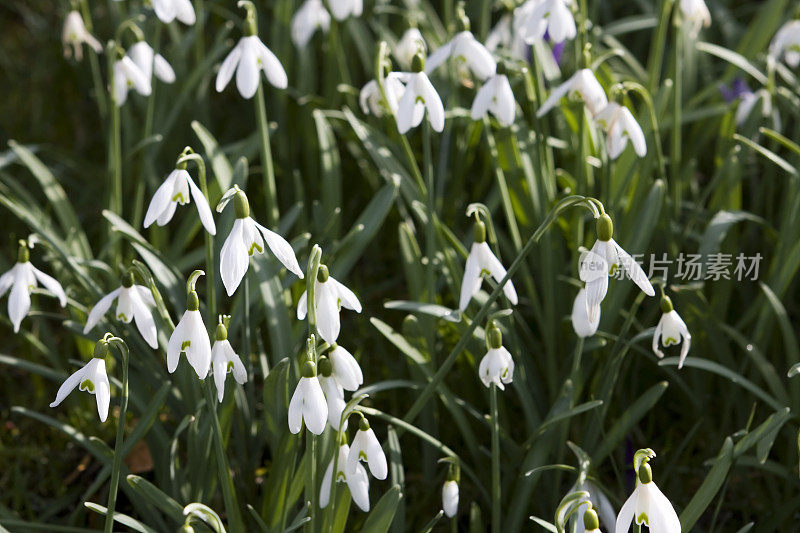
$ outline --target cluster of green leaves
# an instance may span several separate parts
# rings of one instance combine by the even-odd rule
[[[358,292],[366,317],[343,316],[342,341],[357,356],[366,375],[361,408],[371,418],[390,459],[390,483],[372,482],[373,512],[351,511],[347,490],[337,492],[333,530],[422,531],[449,526],[438,511],[446,468],[437,460],[456,456],[462,468],[460,530],[485,531],[491,507],[489,394],[476,375],[484,351],[483,323],[472,323],[487,296],[480,294],[460,322],[451,321],[472,231],[466,205],[482,201],[493,215],[494,248],[505,265],[520,261],[513,278],[522,301],[500,324],[518,370],[499,400],[503,531],[545,526],[578,478],[589,477],[619,507],[632,489],[632,451],[652,447],[655,480],[677,507],[685,530],[791,529],[798,508],[797,441],[800,385],[786,374],[799,363],[796,272],[800,263],[800,146],[800,85],[795,73],[780,69],[771,88],[783,125],[779,133],[759,113],[737,128],[732,107],[720,98],[717,86],[744,75],[752,87],[769,81],[764,55],[770,38],[786,19],[790,0],[712,3],[714,23],[696,42],[671,27],[673,2],[587,2],[593,66],[604,87],[640,85],[617,99],[631,108],[648,138],[648,156],[638,160],[629,148],[617,161],[606,160],[601,136],[588,123],[582,105],[570,103],[537,121],[535,111],[558,75],[537,65],[509,74],[521,112],[513,129],[468,118],[473,91],[443,70],[432,77],[449,113],[444,133],[433,136],[428,160],[422,131],[411,131],[408,150],[390,118],[364,117],[357,105],[357,89],[373,77],[379,41],[394,42],[413,18],[433,48],[446,41],[454,22],[452,2],[368,3],[366,16],[338,23],[304,50],[296,50],[288,35],[297,0],[259,3],[261,36],[288,70],[289,90],[266,90],[281,217],[279,232],[289,237],[303,264],[313,242],[321,245],[332,274]],[[40,238],[32,260],[61,281],[70,297],[67,315],[34,296],[34,310],[15,338],[5,317],[0,318],[8,342],[0,355],[0,416],[8,428],[0,437],[0,487],[0,525],[10,530],[81,531],[97,526],[112,461],[113,427],[99,425],[89,397],[76,396],[51,413],[46,408],[58,385],[91,351],[93,338],[81,334],[87,308],[118,284],[119,273],[135,259],[141,278],[163,296],[162,312],[175,319],[184,308],[183,280],[195,268],[204,268],[202,229],[195,215],[180,210],[168,228],[139,229],[150,196],[187,144],[207,158],[212,205],[232,183],[248,191],[256,220],[265,220],[254,108],[231,88],[220,95],[213,90],[214,70],[240,34],[241,13],[222,1],[195,0],[198,25],[163,27],[140,1],[93,4],[94,34],[109,39],[122,19],[142,13],[144,34],[171,61],[179,80],[173,85],[156,84],[152,98],[133,96],[122,110],[124,203],[122,214],[104,210],[111,187],[105,154],[109,124],[103,60],[90,54],[81,64],[65,67],[56,30],[64,16],[45,2],[14,5],[0,16],[13,41],[1,41],[10,73],[46,68],[52,79],[8,85],[12,96],[0,108],[15,141],[0,156],[0,216],[8,228],[2,270],[12,265],[17,239],[33,232]],[[131,346],[131,390],[120,523],[136,531],[172,531],[184,522],[186,504],[205,502],[229,525],[243,522],[248,531],[290,531],[306,525],[309,510],[302,499],[309,457],[301,439],[286,431],[286,409],[305,347],[306,326],[292,318],[303,285],[264,258],[254,261],[244,290],[204,314],[231,313],[230,335],[252,378],[244,387],[231,387],[218,411],[239,508],[227,510],[219,485],[204,392],[186,364],[167,375],[163,352],[150,350],[135,330],[114,321],[102,324]],[[648,347],[661,311],[629,282],[612,281],[597,336],[578,341],[568,321],[577,282],[578,249],[595,241],[591,217],[580,209],[552,210],[570,195],[596,196],[614,218],[617,241],[629,252],[676,258],[679,253],[763,255],[759,281],[669,282],[668,293],[693,334],[692,352],[679,373],[675,356],[659,361]],[[475,0],[466,5],[479,39],[489,29],[491,2]],[[432,173],[436,216],[432,223],[415,172]],[[317,472],[325,468],[335,446],[329,433],[317,448]],[[218,217],[215,258],[233,221],[230,209]],[[583,59],[577,45],[569,44],[561,72],[571,74]],[[27,101],[34,118],[58,125],[53,131],[19,122]],[[666,164],[657,158],[656,139],[665,146]],[[484,315],[504,308],[500,299],[482,310]],[[433,269],[436,301],[425,281]],[[167,316],[159,322],[163,347]],[[115,399],[115,367],[108,364]],[[549,229],[529,243],[544,222]]]

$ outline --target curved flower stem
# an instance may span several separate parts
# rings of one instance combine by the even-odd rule
[[[279,211],[278,206],[271,146],[269,130],[269,124],[267,118],[263,80],[260,79],[255,99],[256,103],[256,117],[260,140],[261,160],[263,168],[264,190],[266,205],[266,214],[267,226],[271,229],[276,229],[279,217]]]
[[[111,533],[113,529],[114,515],[118,489],[123,452],[124,431],[126,420],[127,409],[129,394],[129,351],[127,346],[122,339],[115,337],[111,337],[108,341],[110,345],[115,346],[119,349],[122,357],[122,386],[119,413],[117,430],[111,474],[104,532]]]
[[[231,531],[244,531],[244,526],[237,500],[233,480],[230,471],[225,453],[225,449],[221,426],[219,420],[211,381],[206,381],[205,386],[205,398],[212,421],[212,430],[217,468],[229,527]]]
[[[500,471],[499,427],[499,422],[497,402],[497,385],[493,382],[490,387],[491,425],[492,472],[492,533],[500,533],[501,529],[501,494]]]
[[[315,301],[315,291],[318,272],[321,262],[322,250],[320,246],[315,244],[310,254],[308,264],[306,276],[307,308],[307,313],[309,329],[309,335],[317,336],[317,321]],[[316,363],[316,357],[314,362]]]

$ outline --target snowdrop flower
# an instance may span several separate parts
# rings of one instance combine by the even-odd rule
[[[360,107],[365,114],[372,114],[377,117],[382,117],[386,109],[389,109],[392,115],[397,115],[399,102],[404,93],[405,89],[404,80],[407,79],[408,74],[397,72],[388,72],[384,79],[384,91],[387,98],[384,99],[377,81],[373,79],[363,86],[360,92],[359,99]]]
[[[614,507],[602,491],[595,485],[589,481],[585,481],[579,485],[575,483],[569,492],[585,491],[589,493],[589,500],[580,506],[576,516],[584,516],[583,520],[577,519],[576,524],[575,533],[591,533],[595,532],[599,533],[599,525],[598,514],[607,530],[611,528],[616,522],[617,517]],[[592,521],[587,525],[587,519]],[[590,516],[585,515],[591,511]]]
[[[521,25],[521,33],[526,43],[531,44],[544,38],[546,32],[554,43],[560,43],[568,39],[574,39],[577,34],[575,22],[566,0],[543,0],[533,7],[530,13]]]
[[[172,22],[176,18],[181,22],[187,25],[193,25],[196,20],[196,14],[190,0],[153,0],[153,6],[156,16],[163,22],[167,24]]]
[[[474,224],[474,240],[467,259],[461,288],[459,310],[463,312],[467,307],[471,299],[479,290],[484,276],[490,276],[498,283],[505,277],[507,272],[491,250],[486,240],[486,233],[485,224],[479,220]],[[503,287],[504,294],[512,304],[516,305],[518,301],[516,291],[510,278]]]
[[[615,527],[615,533],[626,533],[632,521],[640,525],[647,525],[649,531],[656,533],[681,533],[681,526],[679,518],[670,502],[653,481],[651,466],[646,462],[639,467],[637,475],[637,486],[631,495],[621,508]]]
[[[246,28],[246,36],[242,37],[223,62],[217,75],[215,84],[217,92],[222,92],[236,72],[236,85],[242,97],[249,99],[254,96],[259,85],[261,70],[265,73],[267,79],[275,88],[284,89],[288,86],[287,74],[278,59],[257,36],[255,14],[255,8],[251,2],[240,2],[248,11],[245,24]]]
[[[297,47],[304,48],[307,46],[316,30],[319,29],[324,33],[328,32],[330,25],[330,15],[323,5],[321,0],[306,0],[296,12],[292,18],[291,25],[291,32],[292,40]]]
[[[450,41],[439,48],[427,58],[425,71],[428,75],[449,59],[453,59],[459,66],[464,65],[477,77],[482,80],[494,75],[496,68],[496,62],[485,46],[478,41],[469,29],[469,22],[462,12],[458,22],[462,29]]]
[[[332,367],[332,374],[335,379],[345,390],[354,391],[363,383],[363,376],[361,368],[355,358],[344,348],[334,342],[329,353],[329,357]]]
[[[782,57],[791,68],[797,68],[800,64],[800,20],[793,20],[784,24],[776,34],[770,44],[769,51],[769,57],[778,62]]]
[[[644,157],[648,153],[644,135],[639,125],[627,107],[619,105],[615,102],[611,102],[595,116],[595,120],[605,131],[607,135],[606,147],[610,158],[615,159],[622,153],[630,140],[636,154],[640,157]]]
[[[346,403],[344,399],[344,390],[333,374],[333,368],[329,358],[324,356],[319,359],[319,368],[318,379],[326,400],[328,411],[328,422],[334,430],[338,431],[341,421],[341,417],[345,407]],[[344,429],[346,429],[347,423],[346,420]]]
[[[572,311],[571,320],[575,333],[581,338],[589,337],[595,334],[599,326],[600,314],[600,307],[598,303],[590,314],[587,302],[586,289],[581,287],[574,301]],[[594,320],[589,320],[591,316]]]
[[[288,410],[288,424],[291,433],[298,434],[304,422],[308,430],[314,434],[319,435],[324,431],[328,414],[328,409],[323,391],[317,377],[315,364],[309,360],[304,363],[301,377],[291,399]]]
[[[443,511],[447,517],[452,518],[457,514],[459,499],[459,487],[457,481],[454,479],[447,479],[442,488],[442,493]]]
[[[366,470],[361,464],[357,464],[355,472],[349,473],[346,467],[347,459],[350,453],[350,449],[346,442],[342,442],[338,448],[338,452],[336,479],[337,483],[344,481],[346,482],[352,498],[358,507],[364,512],[368,512],[370,508],[369,495],[369,480]],[[332,459],[327,468],[322,481],[319,502],[320,508],[326,508],[329,502],[333,479],[334,458]]]
[[[484,385],[488,388],[494,383],[500,390],[504,390],[504,385],[512,382],[514,370],[515,366],[511,354],[502,346],[502,334],[500,330],[492,321],[486,331],[486,336],[487,352],[481,361],[479,367],[479,376]]]
[[[507,13],[502,16],[498,21],[495,26],[491,28],[485,42],[485,46],[488,51],[493,52],[497,51],[500,48],[510,48],[513,39],[512,28],[512,15]]]
[[[649,296],[654,296],[655,292],[646,275],[639,264],[613,240],[613,224],[610,217],[605,213],[597,219],[596,225],[598,238],[591,250],[581,255],[579,270],[581,280],[585,282],[586,298],[586,305],[590,324],[599,320],[599,305],[605,297],[608,287],[608,277],[617,275],[617,270],[621,268],[642,291]]]
[[[705,0],[680,0],[680,9],[687,24],[689,36],[696,37],[701,27],[708,27],[711,23],[711,18],[710,13],[704,1]]]
[[[356,17],[360,16],[363,11],[363,0],[328,0],[331,12],[336,20],[341,21],[351,16]]]
[[[67,378],[57,391],[56,399],[50,404],[50,408],[58,406],[77,386],[82,391],[95,395],[100,422],[106,422],[110,401],[110,387],[105,365],[104,357],[108,350],[103,340],[96,344],[94,356],[87,364]]]
[[[592,115],[596,115],[608,105],[608,101],[605,92],[593,73],[590,69],[583,69],[578,71],[565,82],[552,91],[550,95],[537,112],[537,117],[542,117],[554,107],[565,96],[577,93],[579,94]]]
[[[342,306],[360,313],[362,309],[360,302],[352,291],[329,275],[328,266],[320,264],[315,285],[315,304],[318,331],[323,340],[331,344],[335,343],[340,331],[340,318],[339,314]],[[297,317],[300,321],[305,319],[307,312],[307,293],[303,292],[299,300],[297,310]]]
[[[369,422],[366,418],[362,418],[359,424],[359,429],[354,439],[350,450],[347,457],[347,467],[346,471],[348,475],[356,474],[359,465],[359,461],[363,461],[367,462],[371,474],[377,479],[381,480],[386,479],[388,472],[388,467],[386,457],[378,440],[370,426]]]
[[[426,43],[421,33],[418,28],[413,27],[406,30],[394,48],[393,53],[395,57],[398,61],[403,70],[407,70],[411,69],[414,56],[419,53],[425,53],[427,49]]]
[[[152,76],[154,72],[156,77],[163,82],[170,84],[174,82],[176,78],[174,71],[171,66],[161,54],[156,54],[150,45],[143,41],[139,41],[131,46],[126,53],[140,69],[149,83],[152,83]]]
[[[220,274],[228,295],[231,296],[237,289],[249,267],[249,258],[255,254],[263,254],[265,243],[276,258],[290,271],[302,279],[304,275],[300,268],[291,245],[280,235],[262,226],[253,220],[250,216],[249,202],[244,192],[235,187],[234,198],[234,204],[236,219],[229,235],[226,239],[221,250],[220,259]]]
[[[178,205],[188,205],[194,198],[200,220],[206,230],[211,235],[216,235],[216,227],[209,204],[204,194],[194,182],[186,168],[186,163],[180,163],[167,177],[155,192],[144,218],[144,227],[148,228],[155,222],[160,226],[166,225],[172,218]]]
[[[663,358],[664,354],[659,348],[659,342],[665,347],[672,345],[684,343],[682,345],[678,369],[682,368],[691,346],[691,336],[685,323],[674,309],[670,298],[664,295],[661,299],[661,304],[662,316],[655,330],[653,338],[652,348],[654,352],[659,358]]]
[[[217,389],[219,402],[222,402],[224,398],[224,390],[226,377],[228,373],[232,373],[236,383],[243,384],[247,382],[247,372],[240,358],[235,352],[227,338],[227,321],[231,318],[228,316],[220,316],[219,322],[216,329],[215,336],[215,341],[211,349],[211,363],[213,371],[214,381]]]
[[[504,126],[509,127],[514,121],[516,104],[512,90],[503,65],[501,64],[498,68],[496,74],[488,79],[478,91],[472,105],[471,112],[471,116],[473,120],[480,120],[489,112],[496,117],[499,122]]]
[[[69,58],[74,54],[76,61],[81,61],[83,56],[82,47],[84,43],[91,47],[98,54],[102,52],[102,45],[94,36],[89,33],[79,12],[74,10],[67,14],[62,31],[62,41],[64,49],[64,57]]]
[[[31,290],[38,286],[37,281],[58,298],[61,307],[65,307],[67,300],[66,295],[60,283],[50,276],[42,272],[32,265],[29,259],[28,243],[21,239],[19,246],[17,263],[0,277],[0,298],[11,288],[8,304],[8,314],[15,333],[19,331],[22,320],[26,317],[30,309],[31,301],[30,296]]]
[[[114,314],[118,321],[128,324],[134,319],[140,333],[150,347],[158,349],[157,331],[151,309],[156,305],[150,290],[144,286],[135,284],[133,273],[129,270],[121,279],[121,286],[102,297],[90,310],[83,331],[87,335],[99,322],[108,311],[115,300],[117,301],[117,306]]]
[[[196,271],[189,277],[187,303],[187,309],[178,323],[169,339],[167,351],[167,367],[169,374],[176,371],[181,353],[185,353],[188,361],[202,381],[207,376],[211,363],[212,356],[210,339],[201,315],[199,311],[199,299],[193,284],[203,271]]]
[[[113,66],[113,86],[112,91],[115,102],[118,107],[123,105],[127,99],[129,89],[133,88],[140,94],[144,96],[149,96],[152,90],[149,78],[133,60],[130,56],[126,55],[115,62]]]
[[[443,131],[445,118],[443,105],[441,99],[424,71],[424,58],[418,53],[412,62],[412,73],[408,74],[404,91],[398,105],[396,115],[398,130],[402,135],[421,123],[427,109],[428,120],[433,130],[439,132]]]

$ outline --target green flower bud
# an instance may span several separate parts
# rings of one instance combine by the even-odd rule
[[[639,481],[643,484],[650,483],[653,479],[651,467],[648,463],[643,463],[640,467],[638,471],[638,475]]]
[[[599,521],[597,513],[590,507],[584,514],[583,520],[586,532],[587,531],[595,530],[599,529]]]
[[[324,377],[330,377],[332,374],[332,363],[328,357],[323,356],[319,360],[319,370],[320,374]]]
[[[302,378],[314,378],[316,375],[316,366],[313,361],[306,361],[303,366],[302,371]]]
[[[190,291],[187,296],[187,311],[195,311],[199,310],[199,298],[196,291]]]
[[[486,227],[483,221],[479,220],[475,222],[473,229],[474,241],[477,243],[482,243],[486,241]]]
[[[317,280],[321,283],[327,282],[329,277],[329,271],[327,266],[323,264],[320,264],[318,269],[317,276]]]
[[[95,345],[93,353],[93,357],[103,359],[108,355],[109,349],[107,341],[101,338]]]
[[[607,214],[603,214],[597,219],[596,224],[596,229],[597,235],[599,240],[604,241],[608,241],[612,239],[613,235],[613,224],[611,218]]]
[[[668,296],[664,295],[661,299],[660,304],[661,309],[664,314],[671,312],[674,308],[670,298]]]
[[[227,340],[228,334],[227,328],[223,323],[219,323],[216,328],[215,337],[216,341],[222,341]]]
[[[364,417],[363,416],[359,424],[359,430],[362,431],[367,431],[370,429],[370,425],[368,420]]]
[[[248,199],[246,195],[243,191],[237,191],[234,196],[234,203],[235,215],[237,219],[248,218],[250,215],[250,210],[249,203]]]

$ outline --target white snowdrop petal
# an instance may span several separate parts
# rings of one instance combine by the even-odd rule
[[[340,329],[340,321],[338,301],[337,295],[329,282],[317,284],[317,290],[315,295],[317,314],[317,325],[320,335],[326,342],[331,343],[335,342],[338,337]]]
[[[469,254],[467,258],[461,288],[459,303],[459,310],[463,312],[468,306],[472,297],[479,291],[482,280],[481,277],[481,271],[479,247],[479,243],[473,243]]]
[[[264,241],[272,253],[283,265],[288,270],[293,273],[301,279],[304,279],[304,273],[300,267],[293,249],[290,243],[280,235],[256,223],[256,227],[263,235]]]
[[[101,422],[105,422],[107,418],[110,404],[110,385],[107,377],[105,374],[105,367],[103,362],[103,376],[98,376],[94,383],[95,389],[95,395],[99,417]]]
[[[139,295],[135,288],[131,290],[131,299],[133,310],[133,314],[137,328],[149,346],[154,349],[158,349],[157,330],[151,309],[146,305]]]
[[[153,224],[160,215],[166,210],[170,203],[175,187],[175,181],[179,175],[178,170],[173,170],[159,187],[154,194],[144,218],[144,222],[143,226],[146,228]]]
[[[281,63],[271,50],[270,50],[259,40],[256,48],[259,59],[261,63],[261,67],[265,74],[268,81],[275,87],[279,89],[285,89],[288,85],[288,79],[285,71]]]
[[[199,311],[186,311],[190,314],[187,326],[188,339],[190,344],[186,349],[187,358],[190,364],[194,369],[200,380],[205,379],[209,371],[211,360],[211,348],[209,336]]]
[[[55,400],[50,405],[51,408],[57,406],[81,383],[88,374],[89,370],[89,363],[69,376],[58,389]]]
[[[29,269],[25,266],[30,264],[25,262],[17,271],[16,277],[9,296],[8,307],[9,318],[12,323],[15,333],[18,332],[22,321],[27,315],[30,309],[31,301],[28,275]]]
[[[326,508],[330,500],[330,496],[332,485],[334,460],[332,459],[329,463],[323,476],[320,489],[319,502],[319,507],[322,509]]]
[[[348,288],[337,280],[330,276],[329,281],[332,283],[341,306],[359,313],[362,311],[362,307],[356,295]]]
[[[232,296],[238,287],[245,275],[249,266],[249,256],[243,240],[244,223],[244,219],[236,219],[229,235],[225,241],[220,253],[220,274],[228,296]]]
[[[453,41],[450,41],[437,49],[437,50],[427,57],[425,64],[425,73],[429,74],[445,62],[450,56],[453,46]]]
[[[242,42],[240,41],[231,51],[223,62],[218,72],[215,84],[215,88],[217,92],[222,92],[232,78],[234,73],[236,70],[242,55]]]
[[[258,58],[256,49],[256,45],[252,39],[259,39],[253,35],[249,37],[244,37],[241,42],[242,50],[241,58],[236,71],[236,86],[242,97],[249,99],[253,97],[257,90],[259,82],[260,68],[258,64]]]
[[[187,25],[193,25],[196,21],[196,14],[190,0],[172,0],[174,3],[174,9],[176,14],[176,18],[181,22]]]
[[[153,61],[153,71],[156,77],[165,83],[172,84],[176,79],[175,72],[167,60],[161,54],[155,54]]]
[[[32,265],[31,266],[32,271],[38,281],[50,292],[56,297],[58,298],[61,307],[65,307],[67,302],[67,298],[63,288],[57,280],[41,271]]]
[[[183,350],[183,343],[187,338],[187,317],[190,312],[186,310],[177,325],[173,331],[168,342],[167,353],[167,368],[169,373],[173,373],[177,368],[179,360],[180,354]]]
[[[196,206],[201,223],[211,236],[216,234],[216,227],[210,207],[205,196],[189,176],[187,179],[191,194]]]
[[[88,315],[86,324],[83,330],[83,334],[88,334],[107,312],[110,308],[113,302],[118,296],[122,288],[118,288],[101,298],[90,311]]]
[[[357,464],[355,472],[346,474],[346,481],[354,503],[358,506],[361,511],[366,512],[370,511],[369,492],[369,482],[368,475],[365,468],[361,465]]]

